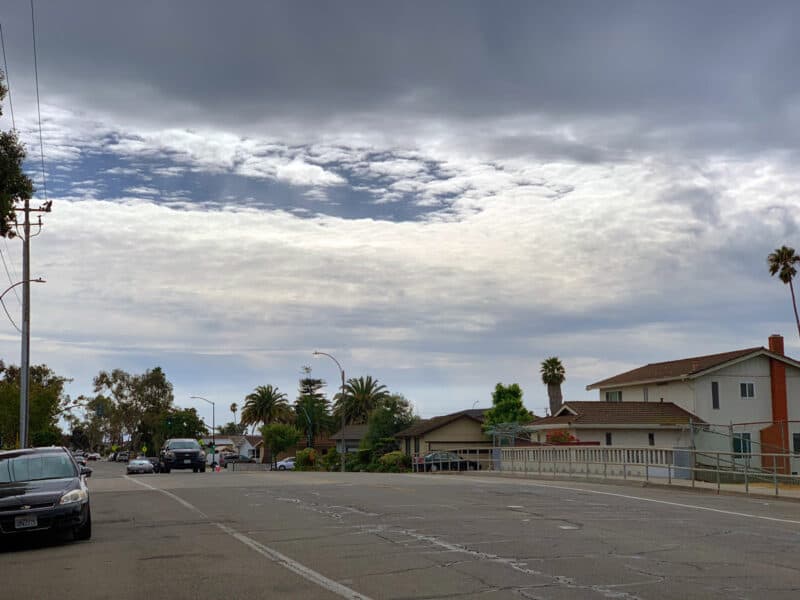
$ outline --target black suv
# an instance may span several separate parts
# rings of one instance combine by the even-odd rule
[[[206,455],[197,440],[191,439],[171,439],[166,441],[160,452],[160,471],[164,473],[168,473],[173,469],[192,469],[194,473],[206,471]]]

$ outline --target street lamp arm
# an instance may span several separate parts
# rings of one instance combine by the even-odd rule
[[[332,355],[324,352],[319,351],[315,351],[314,350],[313,355],[318,356],[320,355],[329,357],[331,359],[335,362],[341,373],[345,373],[341,365],[337,359]]]
[[[38,278],[26,280],[22,280],[11,285],[4,290],[0,295],[0,300],[4,297],[7,292],[16,287],[25,283],[31,282],[42,283],[46,283],[46,280],[40,277]]]

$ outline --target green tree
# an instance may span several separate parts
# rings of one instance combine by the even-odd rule
[[[217,433],[221,435],[231,436],[235,436],[244,435],[246,431],[246,426],[232,422],[229,422],[223,425],[217,426]]]
[[[557,412],[561,406],[563,401],[561,386],[565,379],[565,369],[559,358],[555,357],[549,357],[541,363],[540,370],[542,381],[547,387],[550,412],[551,416]]]
[[[208,430],[205,424],[198,414],[196,408],[191,408],[181,409],[173,408],[166,412],[162,422],[162,433],[159,437],[162,443],[166,440],[172,438],[198,438],[208,434]],[[152,446],[158,448],[161,446]]]
[[[236,414],[238,410],[238,405],[235,401],[233,404],[232,402],[229,408],[232,413],[233,413],[234,419],[233,423],[237,423],[236,416]]]
[[[45,365],[32,365],[30,369],[29,404],[29,428],[31,445],[36,446],[59,444],[63,434],[58,425],[60,417],[68,414],[80,405],[79,399],[72,399],[64,393],[64,386],[70,379],[60,376]],[[16,447],[19,435],[20,368],[12,365],[8,367],[0,360],[0,438],[4,447]]]
[[[387,453],[397,449],[397,442],[394,435],[410,426],[418,419],[414,416],[411,404],[402,394],[393,394],[382,400],[379,404],[369,415],[367,432],[361,443],[361,448],[370,450],[373,460]]]
[[[380,384],[370,376],[354,378],[348,380],[344,388],[344,392],[337,393],[334,413],[337,422],[341,422],[342,412],[344,413],[346,424],[362,424],[367,422],[370,413],[384,400],[390,396],[389,392],[385,385]]]
[[[14,210],[15,202],[31,199],[34,189],[31,179],[25,175],[22,169],[25,156],[25,151],[17,136],[15,131],[5,132],[0,132],[0,237],[14,237],[14,231],[12,226],[15,214]],[[5,84],[5,75],[0,69],[0,115],[2,115],[2,102],[7,94],[7,88]]]
[[[156,367],[141,374],[131,374],[121,369],[115,369],[111,372],[101,371],[94,379],[94,392],[109,396],[115,406],[113,413],[115,428],[119,429],[120,435],[119,444],[123,443],[122,436],[128,435],[132,448],[137,449],[144,445],[154,448],[160,447],[165,439],[163,424],[165,418],[173,407],[173,387],[160,367]]]
[[[269,451],[270,464],[274,466],[277,455],[282,452],[297,444],[303,434],[298,429],[291,425],[283,423],[275,423],[273,424],[265,425],[260,429],[263,439],[265,448]]]
[[[324,380],[310,377],[311,370],[310,366],[303,366],[301,372],[304,376],[299,381],[298,396],[294,406],[298,427],[304,429],[306,440],[306,447],[310,448],[314,446],[315,437],[331,429],[332,425],[329,402],[321,390],[325,385]]]
[[[777,274],[779,278],[784,284],[788,284],[791,294],[792,302],[799,336],[800,334],[800,318],[798,314],[797,304],[792,282],[797,273],[796,266],[800,261],[800,257],[795,252],[794,248],[788,247],[784,245],[768,255],[767,261],[770,275],[774,276]]]
[[[505,387],[502,383],[497,383],[492,396],[493,407],[486,412],[484,423],[484,428],[487,429],[502,424],[522,424],[530,422],[535,416],[524,407],[522,400],[523,392],[519,385],[515,383]]]
[[[241,423],[245,425],[256,425],[260,423],[268,426],[274,422],[285,423],[292,421],[292,413],[288,405],[286,395],[271,385],[256,387],[254,391],[245,398],[245,403],[241,413]],[[266,462],[266,453],[263,458],[263,462]]]

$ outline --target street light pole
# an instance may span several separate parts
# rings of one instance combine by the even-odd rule
[[[306,418],[308,425],[307,436],[307,447],[312,447],[311,440],[313,433],[312,421],[308,413],[305,408],[299,402],[295,405],[302,410]]]
[[[341,402],[342,421],[341,428],[342,442],[341,465],[341,472],[345,473],[345,460],[346,448],[345,429],[346,423],[344,405],[345,389],[346,385],[345,380],[345,372],[338,360],[332,355],[324,352],[314,351],[313,354],[315,357],[322,356],[326,356],[334,361],[339,369],[341,377],[341,394],[340,398]]]
[[[190,398],[195,399],[199,399],[204,401],[212,405],[212,448],[213,446],[212,455],[212,466],[216,466],[216,454],[215,431],[215,403],[203,397],[195,396],[190,396]]]
[[[29,279],[29,270],[25,270],[24,279],[9,286],[0,295],[0,302],[7,292],[20,285],[24,285],[23,299],[24,303],[23,313],[22,330],[21,364],[20,369],[20,414],[19,441],[21,449],[28,447],[29,437],[29,383],[30,379],[29,358],[29,344],[30,340],[29,325],[29,282],[46,283],[41,277],[34,279]]]

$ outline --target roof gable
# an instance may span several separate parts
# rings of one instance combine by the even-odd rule
[[[762,347],[756,347],[722,353],[687,358],[670,361],[649,364],[588,385],[587,390],[617,386],[622,386],[680,379],[694,378],[705,372],[719,368],[728,364],[760,355],[772,357],[794,366],[800,367],[800,363],[786,357],[775,354]]]
[[[417,437],[428,433],[462,418],[468,418],[480,424],[483,424],[485,413],[488,409],[469,409],[446,415],[439,416],[421,421],[398,433],[394,437]]]

